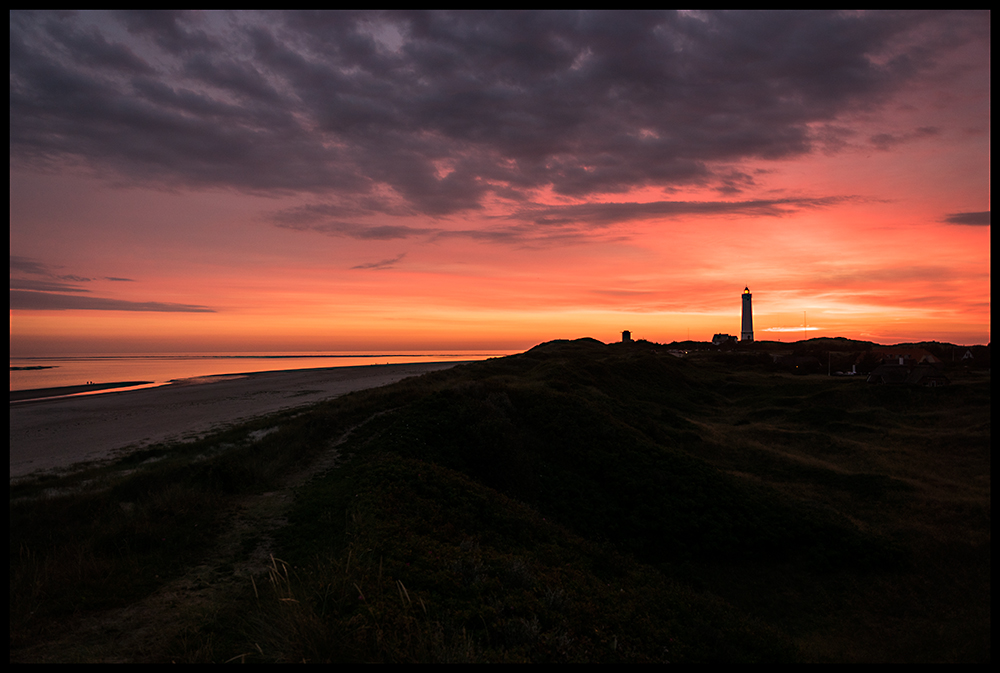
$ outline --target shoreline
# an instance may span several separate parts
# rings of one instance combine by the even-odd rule
[[[149,381],[134,381],[99,383],[13,390],[10,391],[10,403],[39,402],[54,399],[87,396],[98,394],[130,391],[136,389],[141,389],[211,383],[236,377],[254,377],[259,375],[356,369],[377,367],[416,366],[431,365],[435,366],[467,364],[478,360],[447,361],[371,364],[305,368],[223,373],[174,379],[159,382]]]
[[[10,391],[10,402],[39,400],[57,397],[63,397],[91,392],[107,392],[120,389],[153,384],[151,381],[129,381],[125,382],[101,383],[31,389],[15,390]]]
[[[136,389],[108,388],[96,394],[82,394],[26,400],[10,404],[10,479],[22,477],[38,471],[66,469],[77,463],[107,459],[157,443],[191,440],[227,426],[292,408],[307,406],[351,392],[388,385],[406,378],[469,363],[451,362],[371,365],[216,375],[173,381],[168,384]]]

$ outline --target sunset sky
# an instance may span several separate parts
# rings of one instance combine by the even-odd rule
[[[817,13],[193,13],[123,12],[12,12],[10,16],[10,305],[11,355],[105,352],[523,349],[554,338],[618,339],[622,330],[659,343],[740,331],[741,292],[750,286],[756,339],[801,339],[805,311],[810,336],[840,336],[886,343],[926,340],[971,344],[990,341],[990,13]]]

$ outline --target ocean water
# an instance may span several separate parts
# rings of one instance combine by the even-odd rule
[[[418,351],[399,353],[213,353],[102,355],[51,357],[10,357],[10,391],[100,383],[140,381],[162,384],[177,380],[227,374],[304,369],[392,364],[481,360],[510,354],[515,351]]]

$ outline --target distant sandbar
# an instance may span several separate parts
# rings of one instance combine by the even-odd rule
[[[81,385],[10,391],[10,402],[31,399],[41,399],[53,397],[121,388],[125,388],[151,384],[147,381],[132,381],[128,382],[98,383]]]

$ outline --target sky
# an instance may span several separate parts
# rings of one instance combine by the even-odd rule
[[[615,342],[627,328],[635,339],[664,342],[740,333],[741,292],[752,291],[756,340],[838,336],[888,344],[929,339],[970,345],[990,341],[990,12],[361,12],[118,12],[10,12],[10,354],[467,349],[522,350],[551,339],[589,337]]]

